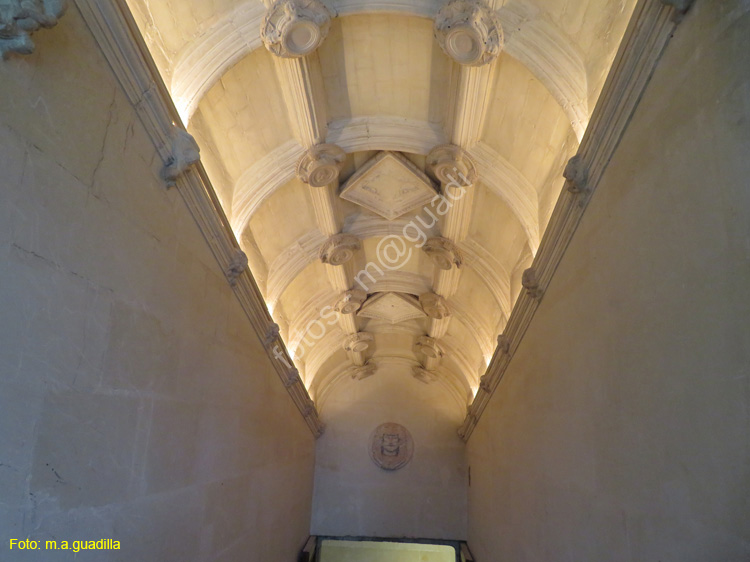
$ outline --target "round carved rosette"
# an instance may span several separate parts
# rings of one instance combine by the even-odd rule
[[[476,167],[466,151],[455,145],[447,144],[437,146],[431,150],[426,159],[426,167],[430,174],[441,183],[444,188],[467,188],[473,185],[477,178]]]
[[[374,340],[374,336],[370,333],[362,332],[348,335],[345,339],[342,346],[344,350],[356,353],[360,353],[366,351]]]
[[[301,181],[308,184],[313,187],[324,187],[338,180],[339,174],[346,158],[346,154],[341,148],[334,144],[322,144],[314,147],[309,150],[303,155],[298,164],[296,172]]]
[[[322,245],[320,252],[321,262],[335,266],[339,266],[345,264],[353,258],[355,253],[361,246],[360,240],[355,236],[341,233],[333,236]]]
[[[329,31],[332,14],[324,4],[318,0],[279,0],[269,9],[261,25],[261,38],[269,51],[278,56],[286,58],[294,58],[307,55],[316,50]]]
[[[353,289],[345,292],[336,304],[335,310],[343,314],[353,314],[357,312],[367,298],[367,294],[365,291],[357,289]]]
[[[434,30],[435,37],[444,52],[460,64],[471,66],[479,66],[490,63],[499,55],[503,44],[503,35],[502,28],[494,12],[483,2],[476,0],[451,0],[442,7],[435,19]]]
[[[463,260],[458,250],[451,240],[441,237],[434,237],[427,240],[422,249],[438,268],[442,270],[450,270],[455,265],[459,268]]]
[[[408,430],[402,425],[390,422],[379,425],[371,434],[369,451],[371,458],[376,465],[382,469],[391,471],[400,469],[410,462],[413,455],[414,446],[412,437]]]
[[[419,336],[415,345],[416,350],[424,354],[427,358],[438,359],[443,358],[444,352],[436,339],[428,336]]]
[[[419,296],[419,301],[428,317],[439,320],[447,317],[451,314],[450,309],[445,298],[432,292],[428,292]]]

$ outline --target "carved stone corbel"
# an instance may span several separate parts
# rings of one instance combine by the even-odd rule
[[[479,389],[489,393],[491,392],[491,381],[492,377],[488,374],[485,374],[480,377]]]
[[[33,53],[35,46],[30,34],[41,28],[53,28],[64,14],[67,8],[67,0],[1,0],[0,5],[0,54],[5,61],[11,53],[26,55]]]
[[[664,5],[671,6],[674,8],[673,20],[675,23],[679,23],[692,6],[695,0],[661,0]]]
[[[338,180],[340,171],[343,166],[346,157],[346,153],[338,146],[334,144],[320,144],[309,149],[300,159],[297,166],[296,173],[301,181],[313,187],[324,187]]]
[[[339,313],[348,315],[356,313],[361,307],[367,298],[367,292],[360,289],[351,289],[353,290],[346,291],[337,302],[334,308]]]
[[[280,328],[277,323],[273,322],[269,326],[266,332],[263,343],[266,348],[270,347],[275,341],[277,341],[280,335]]]
[[[304,405],[302,409],[302,414],[305,418],[309,416],[315,412],[315,404],[313,400],[309,398],[306,398]]]
[[[451,0],[442,7],[435,18],[434,33],[436,40],[445,53],[461,65],[480,66],[492,62],[499,54],[503,45],[503,33],[501,25],[497,17],[490,7],[480,0]]]
[[[453,144],[438,145],[431,150],[426,159],[426,168],[428,173],[442,185],[444,191],[451,188],[456,189],[471,187],[476,181],[478,176],[474,162],[465,150]]]
[[[287,374],[287,377],[284,383],[285,388],[289,388],[293,386],[298,383],[302,382],[298,369],[292,367]]]
[[[584,164],[580,155],[576,155],[569,160],[564,170],[563,175],[566,180],[565,187],[571,194],[578,194],[587,191],[588,169]]]
[[[268,50],[279,57],[294,58],[307,55],[315,51],[328,34],[332,14],[324,4],[318,0],[279,0],[268,9],[261,26],[261,39]]]
[[[522,286],[530,297],[536,300],[541,300],[543,293],[538,281],[536,271],[534,268],[528,268],[523,272],[522,279]]]
[[[420,336],[415,343],[415,350],[423,354],[427,357],[435,359],[441,359],[444,355],[444,351],[436,339],[429,336]]]
[[[510,346],[511,342],[509,337],[503,334],[500,334],[497,339],[498,348],[501,352],[505,354],[509,354]]]
[[[433,382],[437,380],[437,374],[434,372],[426,369],[421,366],[414,366],[412,369],[412,373],[413,377],[423,383],[428,384]]]
[[[200,149],[194,137],[181,128],[174,127],[172,131],[171,142],[171,155],[163,167],[162,175],[166,182],[168,187],[175,186],[177,179],[189,169],[194,164],[200,160]]]
[[[320,258],[323,263],[335,266],[342,265],[349,261],[353,258],[355,252],[361,248],[361,241],[354,235],[341,233],[331,236],[322,246],[319,253]]]
[[[243,272],[248,268],[248,259],[246,254],[241,250],[237,249],[225,272],[227,278],[231,286],[235,286]]]
[[[421,248],[435,264],[439,269],[446,270],[450,270],[453,266],[460,267],[462,263],[462,257],[457,247],[451,240],[441,237],[434,237],[427,240]]]
[[[443,297],[433,292],[428,292],[419,296],[419,300],[423,310],[428,317],[438,320],[440,320],[450,316],[451,312],[446,299]]]
[[[362,380],[371,376],[375,374],[377,368],[376,364],[371,361],[367,361],[363,366],[353,366],[347,369],[347,373],[352,379],[357,380]]]
[[[343,342],[343,349],[349,352],[360,353],[366,351],[374,340],[373,334],[365,332],[357,332],[357,333],[348,335]]]

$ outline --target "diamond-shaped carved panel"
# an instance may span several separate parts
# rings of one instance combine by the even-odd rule
[[[389,292],[387,293],[379,293],[369,298],[363,305],[358,313],[359,316],[369,318],[384,320],[394,324],[413,319],[423,318],[425,315],[417,299],[409,295],[399,293]]]
[[[430,179],[410,161],[400,154],[383,150],[367,162],[345,183],[339,197],[365,207],[390,221],[417,207],[427,205],[435,196],[436,192]]]

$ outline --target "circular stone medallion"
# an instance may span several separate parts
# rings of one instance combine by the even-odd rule
[[[461,64],[474,65],[478,63],[484,54],[484,42],[478,32],[470,25],[459,25],[450,30],[446,35],[445,40],[445,48],[449,55]]]
[[[385,470],[397,470],[408,464],[412,457],[413,453],[413,441],[409,432],[404,426],[394,423],[385,423],[378,426],[371,435],[370,444],[370,455],[374,463],[379,467]]]
[[[282,37],[282,42],[286,50],[294,56],[304,56],[314,51],[322,40],[320,28],[313,22],[300,19],[289,25],[287,32]]]

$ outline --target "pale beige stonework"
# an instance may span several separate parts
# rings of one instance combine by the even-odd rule
[[[34,34],[35,54],[0,62],[0,382],[0,559],[32,559],[8,550],[9,538],[73,540],[111,538],[121,542],[121,550],[86,553],[98,562],[121,560],[238,560],[246,557],[289,562],[308,536],[315,440],[283,386],[179,192],[164,185],[162,162],[74,4],[56,27]],[[69,560],[69,555],[41,551],[33,553],[33,560]]]
[[[292,561],[309,534],[468,539],[479,560],[745,561],[750,553],[748,490],[748,223],[748,6],[736,0],[593,0],[455,0],[438,4],[413,0],[265,0],[73,0],[40,0],[0,2],[0,197],[0,557],[10,538],[117,538],[124,550],[100,553],[96,560]]]
[[[746,500],[750,486],[750,417],[750,322],[748,250],[750,212],[748,151],[750,147],[750,67],[739,61],[750,48],[750,13],[745,2],[698,2],[683,20],[664,54],[617,152],[603,178],[527,332],[467,445],[472,478],[469,490],[469,542],[477,560],[581,560],[691,562],[710,560],[741,562],[750,557],[750,508]]]

